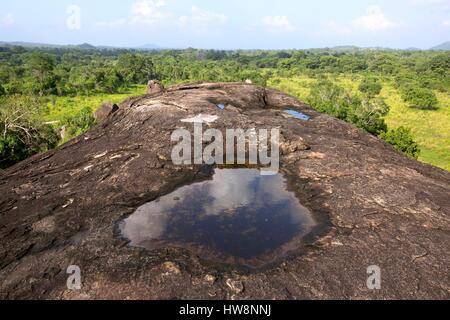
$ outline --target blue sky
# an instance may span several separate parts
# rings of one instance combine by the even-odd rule
[[[343,45],[376,46],[403,48],[412,47],[427,48],[450,40],[450,0],[309,0],[305,1],[293,0],[89,0],[0,0],[0,41],[21,41],[66,44],[91,43],[96,45],[139,46],[146,44],[155,44],[161,47],[181,48],[186,47],[228,49],[252,49],[307,48]]]

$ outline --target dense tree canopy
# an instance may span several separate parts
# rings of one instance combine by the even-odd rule
[[[318,77],[322,74],[360,73],[369,76],[360,88],[362,92],[375,96],[379,90],[379,82],[372,75],[383,77],[394,77],[399,87],[411,86],[446,91],[450,86],[450,54],[439,52],[426,52],[353,50],[343,51],[336,50],[278,51],[226,51],[189,49],[185,50],[135,51],[130,50],[64,49],[60,48],[48,49],[27,49],[19,47],[3,47],[0,51],[0,83],[8,94],[20,93],[44,95],[48,94],[67,95],[92,94],[98,92],[116,92],[131,84],[144,84],[150,79],[157,79],[169,83],[203,80],[208,81],[240,81],[248,79],[260,84],[264,84],[264,74],[269,69],[277,76],[294,76],[302,73]]]

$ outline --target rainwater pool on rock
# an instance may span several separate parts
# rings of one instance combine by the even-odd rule
[[[297,119],[305,121],[309,121],[310,119],[311,118],[303,113],[290,109],[285,109],[287,110],[284,110],[285,113],[290,115]]]
[[[130,245],[152,250],[170,247],[180,247],[185,248],[204,259],[218,262],[251,266],[260,266],[279,258],[296,249],[302,237],[309,233],[316,224],[309,211],[301,205],[294,193],[287,190],[287,184],[282,175],[262,176],[258,169],[215,169],[212,180],[196,183],[182,187],[172,193],[140,207],[129,217],[119,224],[121,235],[130,241]]]

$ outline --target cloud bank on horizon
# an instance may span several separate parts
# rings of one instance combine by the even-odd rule
[[[57,2],[49,0],[33,2],[23,0],[9,1],[0,5],[0,41],[19,41],[70,44],[88,42],[96,45],[137,46],[152,43],[162,47],[182,48],[187,47],[229,49],[249,49],[306,48],[342,45],[377,46],[401,48],[412,47],[427,48],[450,39],[450,0],[371,0],[349,0],[345,1],[321,0],[313,1],[281,0],[277,1],[253,0],[242,1],[238,0],[217,1],[197,0],[108,0],[62,0]],[[71,28],[67,21],[71,19],[80,24],[77,28]]]

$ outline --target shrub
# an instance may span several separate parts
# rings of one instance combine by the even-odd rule
[[[386,124],[383,118],[389,112],[389,108],[381,98],[377,99],[362,98],[349,94],[345,89],[334,84],[328,81],[322,81],[312,87],[308,101],[310,105],[320,112],[326,113],[330,115],[354,124],[372,134],[377,135],[387,130]]]
[[[359,91],[366,94],[371,97],[373,97],[379,95],[382,89],[383,88],[381,84],[377,79],[373,78],[366,78],[360,83],[359,87]]]
[[[94,126],[97,123],[90,108],[85,106],[81,111],[74,115],[66,117],[63,122],[66,128],[67,135],[65,139],[66,140],[74,137],[84,133]]]
[[[409,103],[410,107],[427,110],[433,110],[437,109],[438,100],[434,92],[428,89],[424,88],[408,88],[403,91],[403,98],[405,102]]]
[[[31,156],[40,152],[48,151],[56,146],[58,141],[58,137],[51,126],[43,124],[39,119],[40,103],[38,99],[30,97],[14,96],[0,99],[0,168],[6,168]]]
[[[352,107],[349,111],[347,117],[347,121],[354,124],[360,128],[363,129],[372,134],[377,135],[387,131],[387,125],[384,120],[384,118],[389,112],[389,107],[382,98],[372,99],[368,99],[366,98],[352,105]]]
[[[390,130],[384,133],[381,133],[379,137],[384,140],[398,150],[404,153],[410,157],[416,159],[418,159],[421,151],[419,145],[415,141],[411,133],[410,129],[404,127],[400,127],[395,130]]]
[[[352,102],[353,104],[352,98],[343,88],[338,86],[327,80],[322,80],[311,88],[310,97],[309,95],[308,102],[309,104],[318,111],[325,113],[343,120],[347,118],[348,111]]]

